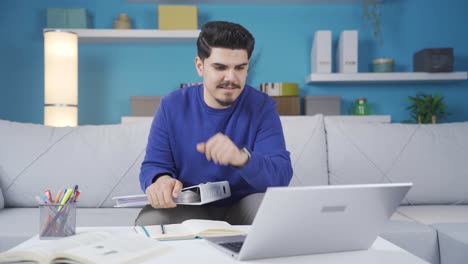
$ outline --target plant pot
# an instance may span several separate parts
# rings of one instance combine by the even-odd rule
[[[432,124],[436,124],[437,122],[437,117],[434,115],[432,115],[431,118],[431,122]],[[417,118],[418,120],[418,124],[422,124],[422,119],[420,115],[419,114]]]

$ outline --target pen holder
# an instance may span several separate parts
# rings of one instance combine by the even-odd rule
[[[64,205],[54,204],[40,204],[39,207],[40,214],[39,229],[39,237],[41,240],[48,239],[53,239],[65,237],[73,235],[76,233],[76,203],[72,202]]]

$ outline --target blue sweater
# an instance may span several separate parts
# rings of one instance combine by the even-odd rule
[[[289,153],[286,149],[284,137],[279,117],[275,109],[275,101],[265,94],[247,85],[234,103],[226,109],[215,109],[208,106],[203,99],[203,85],[180,89],[167,95],[162,99],[158,110],[155,115],[150,132],[145,157],[141,167],[140,182],[143,191],[154,182],[156,175],[166,173],[182,182],[184,187],[207,182],[212,182],[225,180],[229,181],[231,189],[231,198],[224,200],[217,204],[230,204],[249,194],[263,192],[270,186],[287,186],[292,176],[292,169]],[[206,159],[205,155],[197,151],[196,145],[207,140],[218,132],[225,134],[240,148],[245,147],[251,152],[251,158],[244,167],[238,168],[231,166],[218,165]]]

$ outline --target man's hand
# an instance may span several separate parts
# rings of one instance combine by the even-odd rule
[[[244,166],[247,162],[249,158],[248,154],[243,151],[236,146],[228,137],[221,133],[217,133],[217,134],[210,138],[208,141],[197,144],[197,150],[202,153],[206,155],[207,160],[212,161],[217,164],[224,165],[230,165],[238,167]]]
[[[177,197],[182,190],[183,184],[179,181],[175,179],[168,175],[161,176],[152,184],[146,189],[146,193],[148,200],[153,208],[170,208],[177,207],[173,200],[173,198]]]

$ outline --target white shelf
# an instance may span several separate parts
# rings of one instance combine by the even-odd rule
[[[468,72],[433,73],[415,72],[392,72],[390,73],[354,73],[356,74],[348,73],[332,73],[328,74],[322,73],[313,73],[308,76],[305,81],[309,84],[320,83],[347,83],[370,82],[386,83],[401,82],[423,82],[446,81],[461,81],[468,80]]]
[[[202,4],[252,4],[258,5],[263,4],[268,4],[299,5],[319,5],[342,4],[354,4],[359,2],[362,0],[194,0],[133,0],[127,0],[127,2],[136,3],[146,3],[169,4],[189,4],[193,5]]]
[[[78,35],[80,43],[191,43],[195,42],[201,30],[165,30],[143,29],[44,29],[44,31],[55,30],[59,30],[75,32]]]

